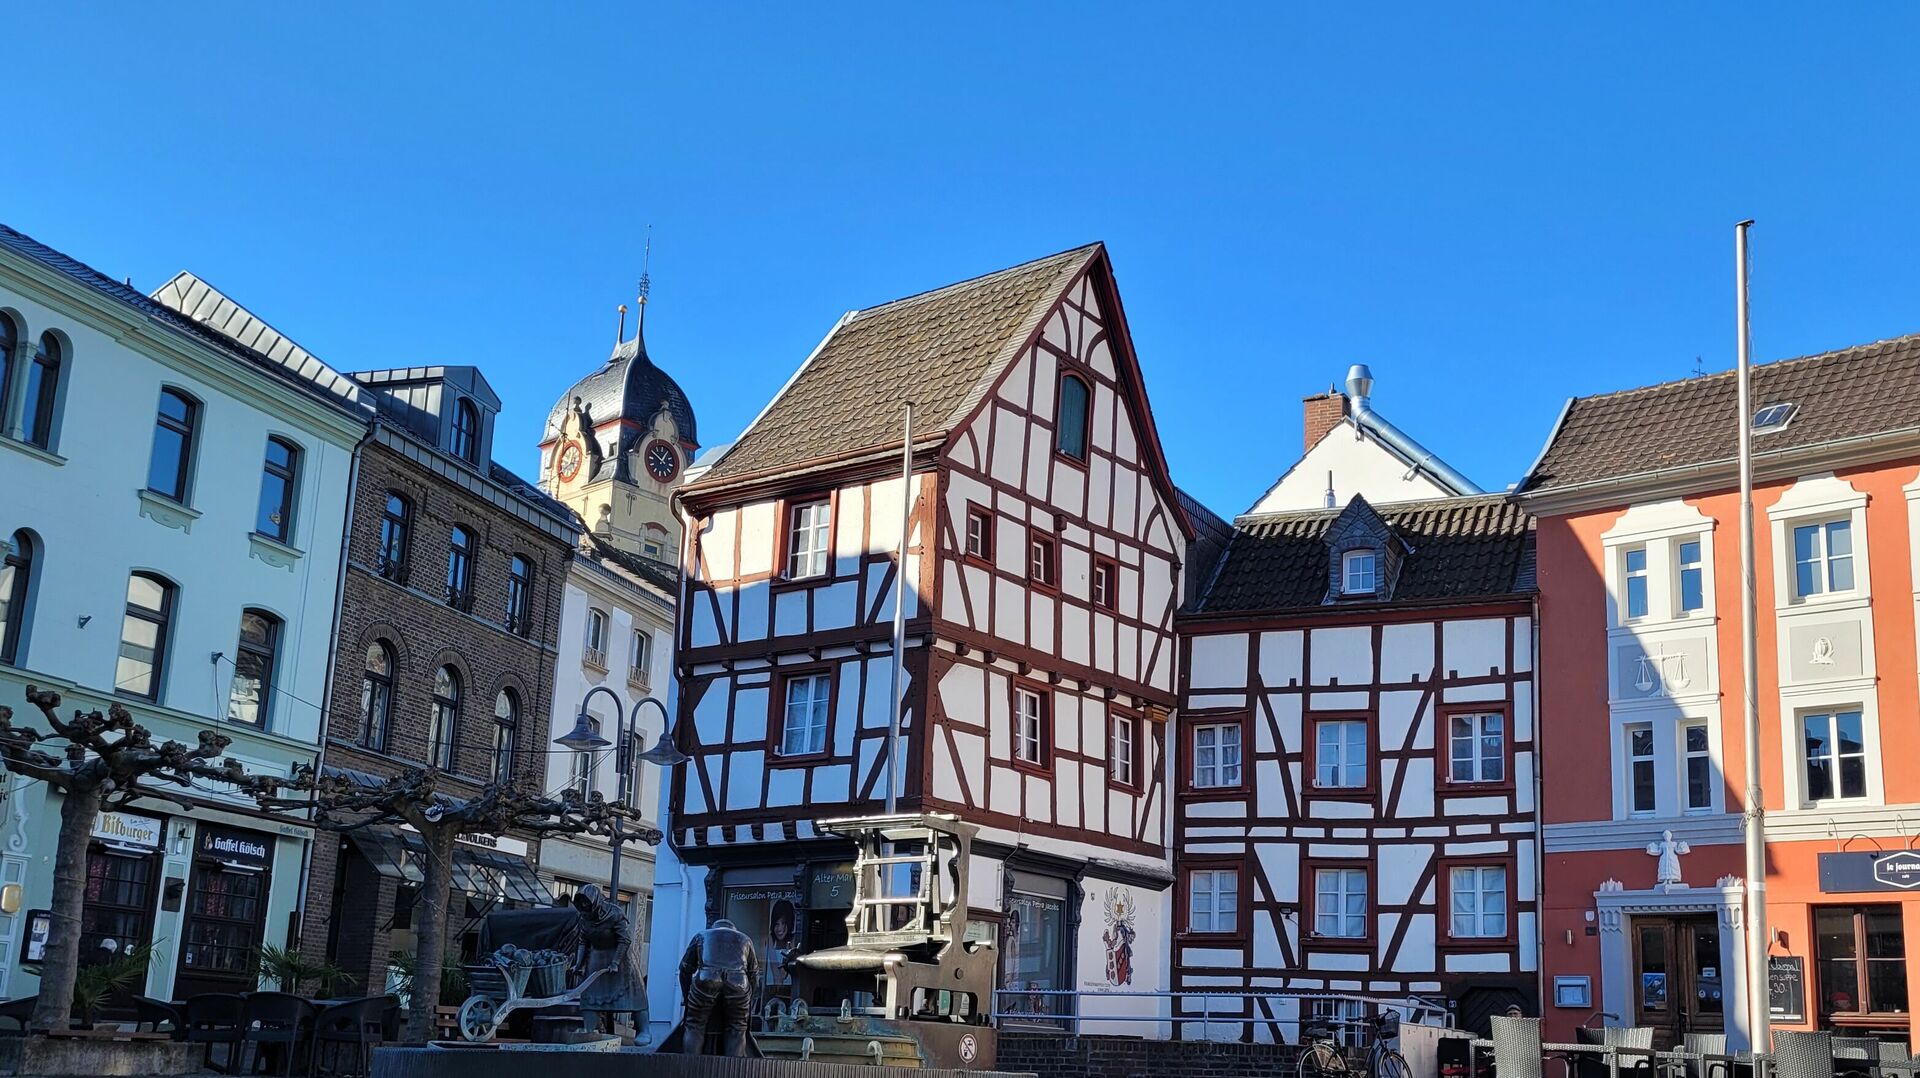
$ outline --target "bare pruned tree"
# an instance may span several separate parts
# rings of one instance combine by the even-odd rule
[[[173,740],[156,745],[148,729],[136,723],[128,709],[114,702],[105,713],[75,711],[69,721],[60,718],[61,695],[29,684],[26,700],[41,712],[48,730],[14,725],[12,708],[0,705],[0,765],[14,773],[43,781],[62,794],[55,859],[50,932],[42,966],[38,999],[29,1026],[35,1030],[65,1029],[69,1025],[78,966],[81,920],[87,875],[87,852],[96,819],[103,809],[119,809],[145,797],[180,802],[163,791],[163,786],[190,787],[196,777],[250,789],[255,779],[231,758],[218,764],[231,739],[203,729],[194,748]]]
[[[471,797],[445,793],[438,789],[439,771],[411,769],[387,779],[363,778],[343,771],[303,772],[290,779],[255,777],[251,787],[261,806],[271,811],[311,810],[315,826],[340,833],[380,824],[406,823],[419,833],[427,849],[424,879],[415,910],[421,926],[405,1036],[410,1043],[425,1043],[434,1031],[457,840],[468,835],[498,836],[510,831],[614,837],[616,817],[622,821],[621,839],[658,844],[662,832],[643,824],[631,809],[605,801],[597,792],[586,799],[570,788],[557,796],[525,792],[504,783],[493,783]]]

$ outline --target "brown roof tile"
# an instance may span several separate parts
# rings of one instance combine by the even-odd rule
[[[1737,389],[1734,371],[1572,400],[1543,454],[1519,489],[1529,494],[1694,465],[1730,462],[1737,456]],[[1786,429],[1754,436],[1755,454],[1920,426],[1920,335],[1911,335],[1807,357],[1754,366],[1752,398],[1755,411],[1774,403],[1794,403],[1799,409]]]
[[[915,402],[916,437],[944,432],[977,405],[993,375],[1013,358],[1057,297],[1099,252],[1097,243],[847,315],[757,420],[696,485],[724,485],[726,480],[756,475],[891,444],[899,435],[903,403]]]
[[[1389,603],[1525,595],[1534,591],[1533,527],[1529,516],[1500,494],[1392,504],[1374,510],[1409,548]],[[1193,614],[1237,614],[1322,607],[1329,584],[1330,554],[1324,537],[1342,509],[1242,516],[1216,574]]]

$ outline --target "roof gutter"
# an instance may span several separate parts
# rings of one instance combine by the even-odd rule
[[[1352,405],[1352,416],[1358,428],[1370,432],[1381,441],[1408,459],[1415,469],[1424,470],[1456,494],[1467,495],[1486,493],[1480,487],[1371,408],[1369,397],[1373,379],[1365,364],[1355,364],[1350,369],[1346,384],[1346,393]]]

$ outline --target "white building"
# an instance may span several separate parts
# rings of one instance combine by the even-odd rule
[[[23,699],[27,684],[62,692],[67,710],[126,705],[156,738],[193,742],[202,729],[232,738],[228,755],[255,772],[279,774],[314,759],[320,735],[352,457],[372,413],[355,385],[278,335],[251,338],[260,352],[222,338],[146,296],[8,228],[0,227],[0,525],[8,560],[0,575],[0,700],[25,724],[39,718]],[[254,950],[263,943],[283,944],[300,894],[309,830],[296,822],[266,817],[227,789],[201,784],[169,793],[193,807],[152,800],[101,819],[89,860],[90,900],[82,917],[82,947],[150,940],[158,952],[143,991],[160,997],[255,988]],[[36,914],[49,906],[57,800],[45,787],[2,774],[6,810],[0,822],[0,885],[23,887],[19,910],[0,915],[0,997],[32,994],[36,980],[16,966]],[[229,303],[221,318],[244,327],[252,317]]]

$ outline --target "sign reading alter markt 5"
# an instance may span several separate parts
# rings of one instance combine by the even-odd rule
[[[1818,856],[1820,892],[1825,893],[1876,891],[1910,891],[1920,889],[1920,851],[1823,853]]]

